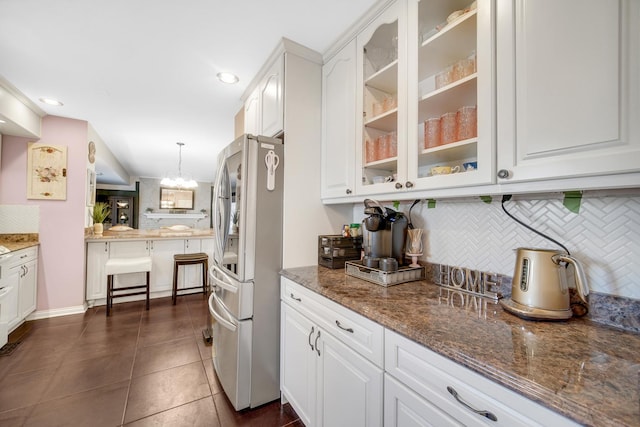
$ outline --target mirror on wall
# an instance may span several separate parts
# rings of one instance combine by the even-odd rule
[[[168,188],[160,187],[160,209],[176,209],[189,210],[194,209],[195,190]]]

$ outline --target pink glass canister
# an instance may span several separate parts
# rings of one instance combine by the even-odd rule
[[[365,142],[365,163],[369,163],[375,161],[376,159],[376,141],[372,140],[371,138],[367,138]]]
[[[436,117],[427,119],[424,123],[424,147],[425,149],[437,147],[441,142],[441,131],[440,127],[441,121],[439,117]]]
[[[463,106],[458,110],[457,117],[457,140],[463,140],[472,138],[477,137],[477,110],[476,106]]]
[[[441,119],[441,145],[452,143],[457,140],[457,113],[453,112],[442,114]]]

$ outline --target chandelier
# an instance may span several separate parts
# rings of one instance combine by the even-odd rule
[[[178,171],[177,176],[171,177],[166,177],[161,180],[161,184],[162,186],[178,188],[196,188],[198,185],[196,181],[192,179],[183,178],[181,170],[182,156],[181,158],[182,146],[186,144],[180,142],[175,143],[179,146],[179,154]]]

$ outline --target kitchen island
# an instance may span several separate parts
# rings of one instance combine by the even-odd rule
[[[640,384],[640,335],[615,329],[577,318],[559,322],[526,321],[505,312],[498,303],[446,289],[425,281],[420,281],[385,287],[346,275],[342,269],[333,270],[318,266],[283,269],[282,276],[407,338],[517,393],[583,425],[598,426],[640,425]]]
[[[107,230],[101,235],[86,234],[85,238],[86,244],[86,270],[85,299],[89,306],[105,304],[107,279],[104,266],[109,258],[128,258],[148,256],[152,258],[152,270],[150,276],[150,298],[167,297],[172,294],[174,255],[205,252],[208,256],[211,263],[213,258],[214,233],[212,229],[179,229],[161,228],[161,229],[114,231]],[[201,286],[201,266],[191,265],[180,269],[178,277],[178,289]],[[142,282],[142,273],[116,276],[116,287],[125,286]],[[141,299],[143,296],[123,298],[122,301]]]

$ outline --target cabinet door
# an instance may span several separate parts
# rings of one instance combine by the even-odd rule
[[[494,43],[492,35],[494,26],[492,0],[479,0],[476,7],[470,8],[467,0],[441,0],[425,1],[409,0],[408,5],[408,45],[409,49],[408,62],[409,81],[408,94],[408,180],[403,185],[408,189],[429,189],[486,184],[495,181],[495,142],[493,120],[495,116],[493,107]],[[460,16],[447,22],[450,15],[461,11]]]
[[[270,136],[275,136],[282,132],[284,128],[283,123],[284,117],[283,94],[284,70],[284,56],[281,56],[273,65],[265,75],[260,86],[260,121],[261,135]]]
[[[184,239],[172,240],[157,239],[150,242],[152,261],[151,283],[150,292],[167,291],[171,291],[173,284],[173,271],[174,261],[173,256],[176,254],[184,254]],[[184,273],[182,266],[179,273],[178,282],[179,285],[183,283]]]
[[[19,302],[19,268],[14,267],[6,270],[3,275],[0,285],[9,289],[8,291],[1,300],[2,304],[0,311],[0,322],[7,324],[8,330],[10,332],[20,323]]]
[[[259,99],[260,91],[258,86],[250,95],[245,102],[244,111],[244,133],[256,135],[260,134],[259,111]]]
[[[348,196],[354,192],[355,167],[355,144],[356,136],[355,131],[356,103],[356,43],[354,39],[323,66],[322,135],[322,197],[327,198]]]
[[[109,257],[109,242],[90,242],[87,244],[86,265],[86,300],[91,303],[97,299],[102,299],[106,298],[106,283],[105,264]]]
[[[406,39],[405,14],[400,13],[406,2],[395,2],[366,27],[357,37],[357,69],[356,84],[357,88],[356,111],[356,194],[369,194],[393,191],[397,183],[406,181],[406,102]],[[394,178],[399,182],[390,182]]]
[[[386,373],[384,379],[384,425],[387,427],[419,427],[464,426],[444,412],[434,404],[424,399],[404,385]]]
[[[297,311],[286,304],[281,303],[281,343],[280,380],[282,394],[291,404],[305,426],[315,425],[316,382],[316,375],[317,355],[314,342],[318,329],[313,323]]]
[[[383,426],[383,371],[365,359],[341,342],[323,330],[319,330],[320,338],[319,343],[318,390],[317,410],[318,418],[318,426],[333,426],[368,427]]]
[[[37,260],[32,260],[18,267],[14,267],[19,269],[19,314],[21,319],[24,319],[36,309],[37,299]]]
[[[498,169],[504,171],[499,177],[510,175],[506,180],[519,181],[640,171],[640,120],[640,82],[638,78],[640,43],[638,27],[640,20],[640,3],[633,0],[612,1],[590,0],[570,0],[559,2],[551,0],[497,0],[497,55]]]

